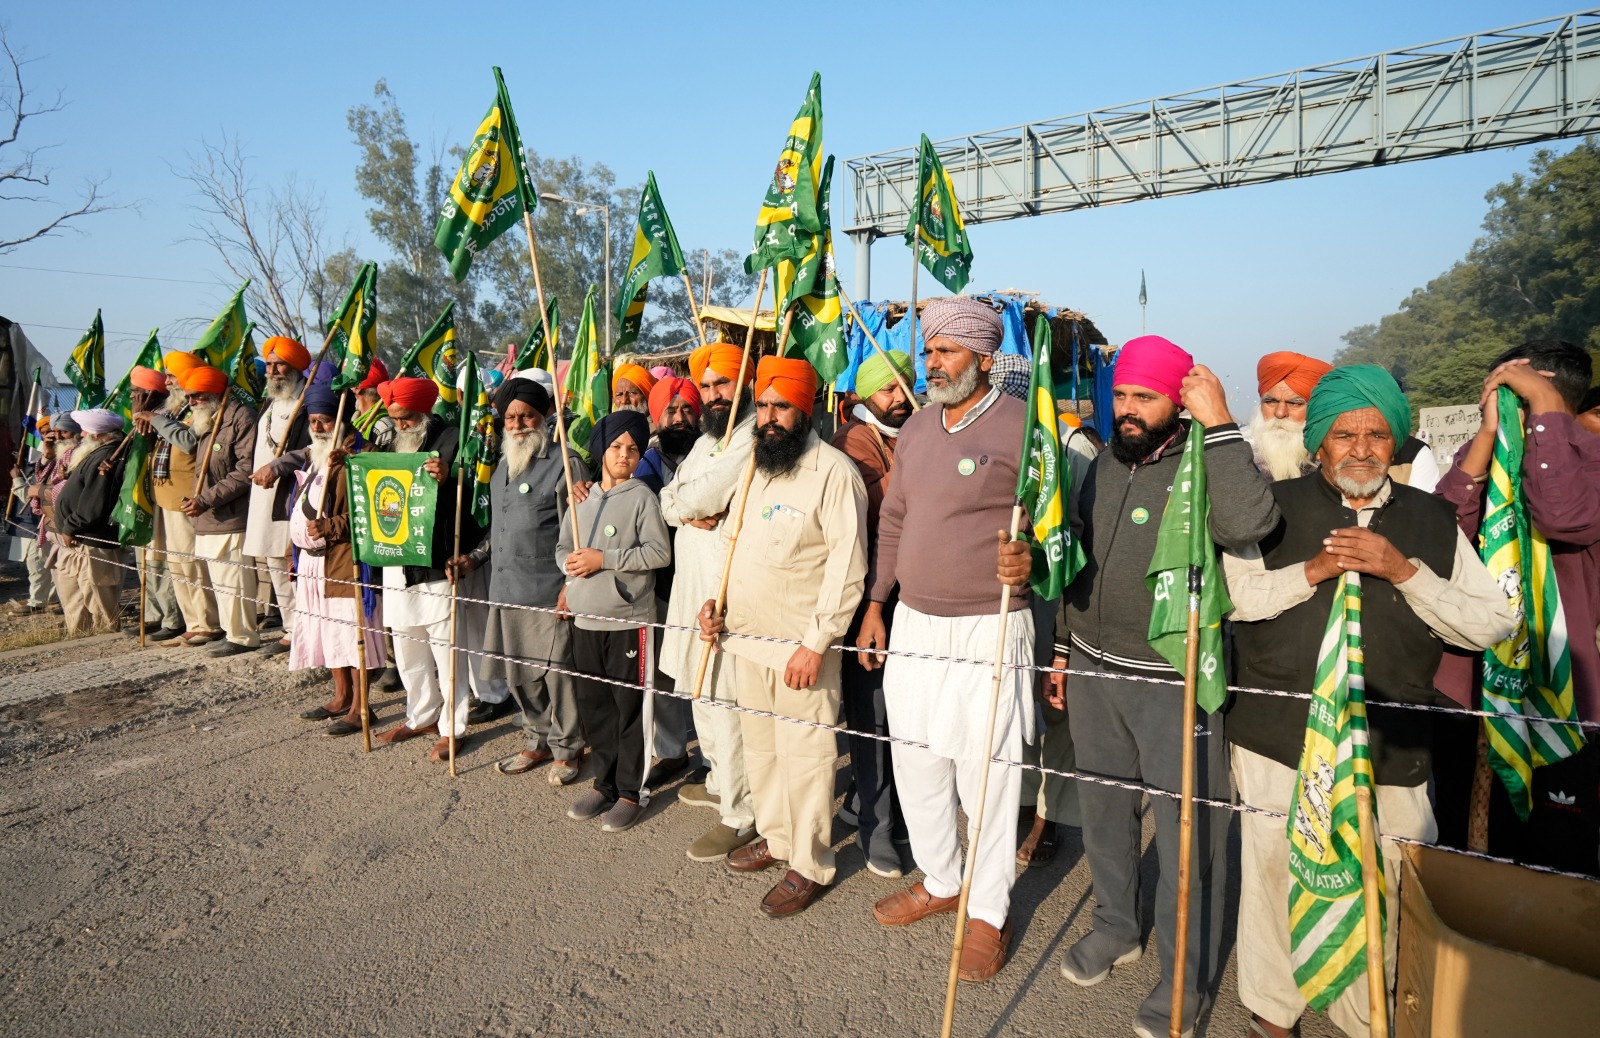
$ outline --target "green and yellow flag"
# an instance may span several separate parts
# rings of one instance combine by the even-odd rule
[[[1339,578],[1318,658],[1303,747],[1287,829],[1291,883],[1288,906],[1292,967],[1297,985],[1310,1007],[1321,1012],[1366,971],[1367,965],[1357,788],[1374,791],[1374,833],[1378,832],[1375,801],[1375,784],[1368,748],[1368,731],[1364,697],[1364,660],[1361,630],[1361,587],[1359,573],[1345,572]],[[1380,866],[1378,879],[1380,919],[1385,911],[1384,882]]]
[[[132,389],[131,378],[132,367],[142,366],[164,372],[163,351],[158,339],[158,329],[153,329],[130,369],[116,384],[101,406],[120,414],[126,422],[131,423],[132,409],[131,393]]]
[[[435,246],[448,258],[451,275],[459,282],[467,276],[473,256],[537,208],[537,196],[526,169],[522,143],[501,71],[495,66],[496,98],[478,127],[451,188],[436,229]]]
[[[1161,519],[1155,549],[1146,574],[1146,585],[1154,598],[1148,632],[1148,643],[1181,674],[1186,669],[1187,615],[1192,608],[1200,613],[1199,649],[1196,679],[1196,702],[1207,714],[1220,710],[1227,696],[1226,677],[1222,664],[1222,619],[1232,608],[1208,528],[1209,501],[1204,454],[1205,428],[1198,422],[1191,420],[1184,452]]]
[[[1037,319],[1033,345],[1034,354],[1027,400],[1029,404],[1016,497],[1027,506],[1032,526],[1030,585],[1045,600],[1057,600],[1084,565],[1085,555],[1081,543],[1073,537],[1067,515],[1071,470],[1064,462],[1054,394],[1055,374],[1052,365],[1052,335],[1049,320],[1041,313]]]
[[[87,409],[100,407],[107,397],[105,382],[105,339],[101,311],[97,309],[95,317],[84,335],[73,349],[64,367],[65,374],[79,392],[77,407]]]
[[[801,235],[807,240],[807,251],[797,259],[781,259],[775,269],[779,324],[792,307],[796,307],[789,340],[784,347],[785,355],[803,354],[817,371],[822,384],[832,383],[848,365],[832,244],[829,202],[834,156],[828,156],[819,184],[817,204],[821,227],[816,235]]]
[[[1532,769],[1567,758],[1583,747],[1585,740],[1578,726],[1547,721],[1577,721],[1568,635],[1548,541],[1530,521],[1522,479],[1525,438],[1523,416],[1514,391],[1501,386],[1497,401],[1499,420],[1480,532],[1480,550],[1486,565],[1508,597],[1518,621],[1510,636],[1484,652],[1482,687],[1484,708],[1499,716],[1484,719],[1488,741],[1488,759],[1520,817],[1526,821],[1532,806]]]
[[[648,171],[646,184],[641,196],[633,250],[616,310],[620,325],[620,333],[612,352],[620,351],[637,341],[645,306],[648,283],[653,278],[681,274],[685,268],[685,261],[663,203],[652,171]]]
[[[803,104],[792,123],[774,170],[773,177],[759,211],[752,250],[743,263],[748,274],[756,274],[759,270],[775,266],[781,258],[799,259],[810,246],[807,236],[819,233],[821,226],[816,199],[822,168],[823,115],[820,94],[820,74],[814,72]]]
[[[249,278],[239,288],[229,302],[205,330],[190,351],[209,365],[225,372],[230,370],[232,360],[242,347],[247,324],[243,296],[250,283]]]
[[[457,387],[457,377],[459,360],[453,316],[455,301],[450,300],[440,315],[423,336],[402,358],[399,377],[430,378],[438,388],[438,397],[432,412],[449,421],[455,421],[460,411],[460,398]]]
[[[332,390],[337,393],[353,388],[366,378],[375,350],[375,328],[377,317],[377,266],[369,262],[362,267],[350,292],[330,328],[331,342],[327,353],[339,367],[331,383]]]
[[[460,366],[459,380],[455,388],[462,403],[459,413],[457,467],[470,513],[481,528],[487,528],[490,523],[490,481],[498,459],[497,442],[494,433],[494,417],[490,395],[480,376],[475,356],[468,350]]]
[[[556,296],[551,294],[546,307],[545,321],[535,321],[532,329],[518,351],[513,363],[513,370],[541,368],[554,373],[556,352],[560,349],[560,313]],[[545,323],[549,323],[552,345],[547,349],[544,341]]]
[[[571,360],[564,382],[564,405],[573,417],[567,425],[568,445],[588,461],[587,441],[590,433],[600,419],[609,413],[611,395],[609,369],[601,364],[595,317],[596,288],[590,285],[575,338]]]
[[[950,291],[959,293],[969,281],[973,256],[957,203],[953,185],[926,134],[921,137],[918,168],[918,207],[905,232],[905,243],[916,250],[919,262]]]
[[[439,482],[425,473],[423,467],[434,455],[430,453],[396,453],[386,451],[354,453],[346,461],[350,507],[351,539],[356,560],[374,566],[432,566],[434,530]]]
[[[240,346],[232,355],[225,370],[229,377],[230,389],[236,400],[253,408],[259,408],[264,394],[265,382],[264,371],[257,367],[258,352],[254,337],[255,323],[249,323],[242,334]]]
[[[149,544],[153,537],[155,506],[151,470],[153,434],[141,434],[134,432],[123,459],[123,480],[118,499],[112,510],[111,518],[118,528],[118,542],[125,546],[144,546]]]

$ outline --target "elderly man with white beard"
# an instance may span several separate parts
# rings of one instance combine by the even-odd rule
[[[553,760],[547,779],[552,786],[567,785],[577,778],[585,745],[574,684],[569,674],[549,667],[572,671],[571,625],[556,612],[563,606],[565,575],[554,563],[556,545],[567,508],[561,448],[551,442],[546,422],[554,407],[549,391],[534,379],[515,375],[501,386],[493,401],[502,426],[500,460],[491,479],[491,535],[473,551],[452,561],[458,578],[488,566],[489,571],[486,652],[518,660],[485,659],[482,678],[505,678],[519,706],[526,748],[498,762],[497,769],[505,775],[520,775]],[[574,480],[589,481],[591,471],[570,448],[566,458]]]
[[[1262,356],[1257,365],[1259,409],[1243,433],[1245,439],[1252,447],[1257,468],[1271,481],[1297,478],[1316,470],[1317,464],[1303,441],[1307,405],[1315,384],[1332,368],[1327,362],[1291,351],[1281,351]]]
[[[82,431],[81,441],[68,462],[68,478],[55,497],[54,509],[55,524],[61,548],[56,578],[68,634],[72,636],[116,629],[120,610],[119,599],[124,572],[118,566],[122,552],[116,545],[118,530],[110,516],[120,494],[124,461],[111,462],[122,436],[123,422],[121,416],[106,409],[74,410],[72,417]]]
[[[302,448],[309,442],[304,414],[299,405],[305,372],[312,360],[304,345],[284,336],[272,336],[263,343],[262,354],[265,364],[265,392],[255,437],[253,464],[258,471],[284,453]],[[263,642],[262,651],[269,655],[288,651],[293,624],[294,586],[291,574],[288,503],[294,487],[285,479],[272,488],[257,485],[250,488],[247,523],[242,551],[257,568],[258,578],[269,577],[282,623],[283,638]]]

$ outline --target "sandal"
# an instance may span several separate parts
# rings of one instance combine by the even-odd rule
[[[517,754],[498,761],[495,766],[500,773],[507,775],[517,775],[525,773],[536,768],[552,759],[552,754],[547,748],[536,751],[529,751],[525,750]]]
[[[559,787],[569,785],[578,778],[581,770],[581,757],[570,760],[557,760],[547,775],[548,784],[554,787]]]
[[[1039,818],[1036,828],[1020,846],[1016,855],[1016,863],[1028,867],[1041,867],[1053,861],[1057,852],[1058,824]]]

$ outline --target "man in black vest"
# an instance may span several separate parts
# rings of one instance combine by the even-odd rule
[[[1438,833],[1426,788],[1431,770],[1432,718],[1424,712],[1384,707],[1386,703],[1449,705],[1432,689],[1444,642],[1479,651],[1506,636],[1513,626],[1509,606],[1444,501],[1392,480],[1389,470],[1410,426],[1410,407],[1394,378],[1373,365],[1336,368],[1318,382],[1306,409],[1305,444],[1319,463],[1317,472],[1271,484],[1282,519],[1255,548],[1222,556],[1234,608],[1237,685],[1304,693],[1311,689],[1338,576],[1347,571],[1362,574],[1362,627],[1371,758],[1377,782],[1377,823],[1382,834],[1431,841]],[[1289,1036],[1306,1005],[1295,981],[1290,957],[1288,840],[1282,818],[1245,814],[1242,821],[1240,914],[1237,930],[1240,997],[1266,1036]],[[1307,721],[1308,700],[1239,692],[1227,715],[1235,787],[1245,805],[1284,814],[1290,810]],[[1329,1017],[1350,1036],[1369,1033],[1366,986],[1354,982],[1329,1007]],[[1392,983],[1398,918],[1399,846],[1388,840],[1381,844],[1388,895],[1386,957]]]

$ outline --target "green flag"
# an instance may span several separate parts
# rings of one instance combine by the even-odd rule
[[[375,350],[375,329],[378,305],[376,264],[369,262],[363,266],[352,289],[332,327],[332,344],[329,349],[330,357],[337,358],[338,369],[331,383],[332,390],[337,393],[354,388],[367,377]]]
[[[567,426],[568,444],[588,462],[589,458],[587,447],[588,436],[597,422],[609,412],[611,395],[608,368],[600,363],[595,314],[596,289],[590,285],[575,338],[571,359],[564,383],[564,405],[573,416]]]
[[[1033,345],[1034,353],[1028,396],[1029,407],[1025,427],[1016,498],[1027,506],[1032,526],[1032,570],[1029,581],[1034,591],[1045,600],[1057,600],[1084,565],[1085,557],[1082,545],[1072,534],[1066,511],[1070,495],[1070,466],[1065,464],[1054,396],[1055,373],[1052,367],[1052,335],[1049,320],[1043,313],[1037,316]]]
[[[432,541],[439,483],[422,470],[435,453],[394,453],[385,451],[354,453],[347,458],[351,534],[356,560],[375,566],[433,566]]]
[[[759,270],[775,266],[781,258],[798,259],[810,246],[806,236],[820,233],[821,227],[816,199],[822,164],[823,117],[820,94],[820,73],[814,73],[801,108],[792,123],[774,170],[773,177],[758,213],[753,249],[743,263],[748,274],[756,274]]]
[[[932,144],[926,136],[922,134],[918,165],[918,207],[904,234],[907,245],[916,249],[919,262],[950,291],[959,293],[969,281],[973,255],[958,207],[952,182],[944,169]]]
[[[243,295],[250,283],[248,278],[235,293],[229,302],[205,330],[190,351],[208,365],[227,372],[231,369],[231,362],[242,346],[247,323]]]
[[[399,377],[430,378],[438,388],[438,398],[432,411],[447,421],[455,421],[460,411],[457,384],[457,372],[459,361],[453,316],[455,301],[451,300],[433,324],[416,344],[402,358]]]
[[[1304,741],[1287,828],[1291,882],[1288,906],[1292,967],[1297,985],[1311,1009],[1322,1011],[1367,970],[1357,788],[1375,789],[1368,747],[1361,632],[1361,587],[1359,574],[1347,572],[1340,575],[1318,657]],[[1380,917],[1385,913],[1382,868],[1378,875]],[[1378,832],[1374,803],[1374,832]]]
[[[130,369],[115,385],[102,406],[120,414],[126,423],[131,423],[132,407],[132,397],[131,373],[133,367],[142,366],[164,372],[163,351],[158,339],[158,329],[153,329]]]
[[[536,321],[513,361],[513,370],[522,370],[530,368],[540,368],[553,373],[555,368],[555,356],[560,347],[560,314],[556,296],[551,295],[548,302],[544,321]],[[549,328],[552,342],[551,348],[546,348],[544,339],[546,322]]]
[[[780,319],[795,306],[789,341],[785,345],[785,355],[803,354],[818,372],[820,383],[832,383],[848,365],[832,244],[829,200],[834,159],[829,155],[820,180],[817,201],[820,229],[816,235],[798,234],[807,244],[806,252],[796,259],[780,259],[775,269],[775,295],[779,302],[777,314]]]
[[[1226,697],[1226,677],[1222,665],[1221,619],[1232,609],[1207,524],[1209,503],[1204,456],[1204,426],[1191,420],[1184,451],[1161,520],[1155,549],[1147,571],[1146,584],[1154,598],[1148,632],[1149,644],[1180,673],[1185,669],[1188,610],[1194,608],[1201,614],[1196,688],[1197,704],[1208,714],[1220,709]]]
[[[682,274],[685,268],[685,261],[655,182],[653,171],[649,171],[641,199],[632,255],[616,308],[621,330],[612,352],[620,351],[637,340],[645,305],[648,283],[652,278]]]
[[[97,408],[105,401],[107,394],[105,383],[105,338],[101,314],[98,308],[95,317],[84,335],[73,349],[64,367],[64,373],[78,391],[79,395],[77,407],[87,409]]]
[[[151,441],[154,434],[141,434],[134,432],[123,460],[124,467],[122,484],[118,499],[112,510],[111,518],[118,528],[118,541],[125,546],[144,546],[149,544],[153,536],[155,508],[151,470]]]
[[[1530,520],[1522,478],[1525,443],[1523,416],[1514,391],[1502,386],[1498,391],[1498,425],[1480,531],[1481,555],[1497,583],[1510,599],[1518,624],[1506,639],[1485,650],[1482,683],[1484,709],[1499,715],[1485,720],[1489,761],[1521,818],[1526,820],[1532,807],[1532,769],[1567,758],[1582,748],[1586,740],[1577,725],[1541,723],[1549,720],[1577,720],[1568,635],[1548,542]]]
[[[494,414],[489,393],[480,376],[475,356],[469,350],[460,365],[459,380],[455,388],[462,403],[459,416],[457,460],[458,476],[464,480],[463,493],[467,497],[470,514],[481,527],[486,528],[490,525],[490,481],[498,459],[497,445],[494,433]]]
[[[255,323],[250,323],[244,330],[239,349],[233,353],[225,370],[229,377],[230,389],[236,400],[253,408],[259,408],[264,394],[265,382],[264,371],[256,366],[258,355],[254,335]]]
[[[435,246],[448,258],[451,275],[459,282],[467,276],[473,256],[537,209],[537,196],[525,167],[523,147],[500,68],[493,68],[497,96],[478,127],[450,190],[435,231]]]

